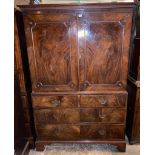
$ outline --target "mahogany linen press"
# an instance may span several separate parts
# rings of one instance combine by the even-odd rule
[[[134,26],[134,18],[136,3],[134,2],[103,3],[61,4],[43,4],[38,4],[25,5],[19,6],[23,14],[30,71],[31,76],[32,88],[31,96],[32,100],[34,120],[36,133],[36,146],[37,150],[42,150],[45,145],[55,143],[90,143],[111,144],[117,146],[120,151],[125,151],[126,144],[125,141],[125,128],[127,100],[127,89],[126,91],[128,68],[128,61]]]

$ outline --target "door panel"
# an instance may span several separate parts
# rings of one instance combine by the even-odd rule
[[[29,60],[30,64],[33,87],[35,91],[71,91],[76,90],[77,84],[76,69],[75,62],[76,40],[76,21],[75,17],[70,14],[64,15],[56,14],[46,15],[32,15],[28,18],[25,18],[26,25],[27,29],[26,30],[28,45]]]
[[[129,46],[129,42],[131,27],[131,22],[132,16],[125,13],[118,13],[117,15],[113,12],[105,13],[101,14],[97,13],[86,13],[80,16],[78,22],[78,27],[79,49],[79,54],[80,86],[80,90],[102,90],[102,88],[107,86],[114,87],[126,85],[128,57]]]

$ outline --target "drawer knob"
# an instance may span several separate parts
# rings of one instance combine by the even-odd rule
[[[56,100],[52,100],[52,104],[56,107],[60,105],[60,100],[54,99]]]

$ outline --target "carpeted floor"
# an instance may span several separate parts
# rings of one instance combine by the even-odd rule
[[[127,144],[126,152],[124,153],[118,152],[114,146],[98,144],[94,145],[90,144],[80,144],[82,145],[77,144],[71,145],[56,144],[54,145],[46,146],[44,151],[42,152],[38,152],[34,150],[31,150],[29,154],[30,155],[139,155],[140,153],[140,149],[139,145],[129,145]]]

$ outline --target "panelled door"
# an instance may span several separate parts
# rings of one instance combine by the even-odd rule
[[[83,13],[78,15],[78,44],[79,48],[78,52],[79,60],[79,82],[80,90],[92,91],[96,91],[101,90],[108,87],[111,88],[120,87],[124,87],[126,84],[127,75],[128,61],[128,57],[130,40],[131,26],[132,18],[132,14],[128,13],[118,13],[108,11],[110,12],[94,13],[96,12],[90,13]]]
[[[75,62],[77,61],[75,59],[77,47],[76,34],[77,36],[76,30],[77,32],[76,23],[76,17],[71,14],[63,14],[53,13],[51,14],[25,15],[24,19],[26,30],[27,44],[28,48],[28,52],[31,75],[33,91],[56,91],[54,92],[61,91],[73,91],[77,89],[77,71]]]

